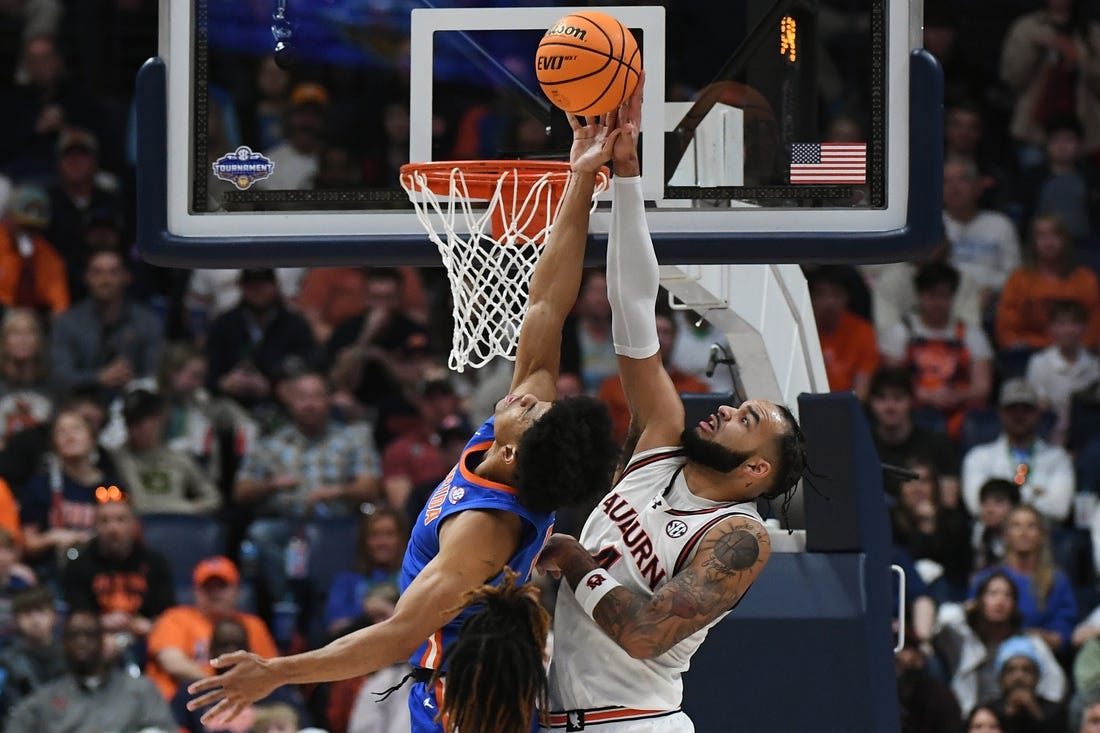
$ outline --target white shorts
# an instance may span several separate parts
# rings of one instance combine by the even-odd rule
[[[691,720],[683,711],[678,711],[669,715],[665,715],[660,717],[586,724],[581,728],[571,728],[570,730],[582,730],[594,733],[694,733],[695,729]],[[540,728],[539,733],[564,733],[566,728]]]

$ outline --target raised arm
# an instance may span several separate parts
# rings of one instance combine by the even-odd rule
[[[632,417],[632,428],[638,431],[637,452],[659,446],[678,444],[684,425],[684,410],[677,392],[662,363],[656,327],[655,308],[659,285],[658,265],[646,221],[637,147],[641,110],[643,77],[634,96],[625,102],[620,112],[621,134],[612,151],[616,175],[607,253],[607,277],[614,343],[618,357],[621,379]]]
[[[708,625],[735,606],[758,576],[770,557],[770,543],[766,530],[757,522],[744,517],[732,517],[715,526],[705,535],[693,560],[651,596],[639,594],[615,582],[573,538],[562,535],[551,536],[538,561],[540,569],[562,575],[585,610],[603,630],[610,637],[633,658],[648,659],[661,655],[679,642]]]
[[[611,155],[611,148],[619,134],[614,113],[601,119],[589,117],[584,127],[574,115],[567,115],[575,137],[570,155],[573,173],[564,193],[561,205],[532,276],[529,289],[529,305],[523,320],[517,349],[516,364],[510,392],[515,393],[533,393],[541,400],[553,400],[556,396],[556,385],[559,369],[562,327],[578,296],[588,234],[589,216],[597,173]]]
[[[188,689],[191,694],[201,695],[187,703],[190,711],[213,705],[201,718],[204,724],[234,716],[281,685],[330,682],[368,674],[405,659],[430,635],[456,617],[467,593],[479,587],[501,571],[517,547],[522,529],[517,515],[502,512],[471,510],[454,515],[441,529],[439,553],[423,569],[402,595],[391,618],[338,639],[319,649],[301,654],[267,660],[249,652],[235,652],[211,661],[213,666],[225,672],[193,683]]]

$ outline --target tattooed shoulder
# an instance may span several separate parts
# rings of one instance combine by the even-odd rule
[[[755,532],[743,525],[735,525],[719,530],[711,548],[710,557],[704,562],[708,569],[725,574],[734,574],[749,570],[760,560],[762,552],[761,541],[761,532]],[[766,534],[763,534],[763,542],[767,543]]]

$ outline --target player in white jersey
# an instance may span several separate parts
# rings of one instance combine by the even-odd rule
[[[550,729],[607,733],[684,733],[695,729],[681,709],[681,675],[710,627],[735,607],[769,560],[770,540],[755,506],[756,499],[790,496],[805,464],[804,438],[787,408],[758,400],[720,408],[708,419],[685,430],[683,405],[660,360],[654,311],[659,282],[657,263],[646,224],[636,149],[640,103],[620,112],[623,131],[613,151],[616,178],[607,267],[614,340],[638,444],[619,481],[590,516],[578,540],[562,535],[553,536],[540,556],[539,567],[564,579],[556,604],[554,649],[550,672]]]

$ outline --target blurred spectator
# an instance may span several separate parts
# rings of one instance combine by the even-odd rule
[[[872,435],[880,460],[896,466],[903,466],[915,459],[923,457],[933,462],[933,467],[939,478],[939,492],[943,495],[959,497],[959,461],[956,449],[944,434],[929,429],[915,423],[912,412],[914,396],[910,374],[906,369],[895,367],[882,367],[875,372],[870,382],[868,404],[872,425]],[[896,495],[898,486],[891,480],[884,486],[889,493]]]
[[[5,171],[16,178],[47,178],[54,173],[55,147],[61,133],[70,126],[78,126],[94,130],[102,140],[106,119],[98,100],[81,85],[68,78],[56,40],[50,35],[37,35],[24,39],[20,61],[21,77],[19,85],[7,91],[6,98],[0,106],[5,112],[0,118],[0,160],[6,160]]]
[[[49,190],[52,213],[47,236],[66,261],[68,277],[68,286],[74,300],[85,296],[87,292],[83,278],[89,253],[86,231],[93,211],[99,217],[115,220],[117,226],[122,230],[121,219],[125,206],[121,197],[116,192],[105,187],[96,179],[99,169],[99,142],[90,131],[80,128],[67,128],[59,137],[57,147],[57,182]],[[114,246],[122,248],[123,242],[115,242]]]
[[[258,617],[238,610],[240,576],[236,566],[227,558],[219,556],[202,560],[193,571],[195,605],[171,607],[155,621],[148,638],[148,673],[166,700],[172,700],[179,686],[212,674],[210,644],[215,623],[227,619],[237,620],[247,631],[247,648],[265,658],[276,656],[277,651],[268,629]]]
[[[238,460],[244,455],[257,438],[258,428],[249,415],[232,400],[212,395],[205,387],[207,369],[206,356],[199,347],[190,343],[179,342],[166,346],[157,375],[157,391],[165,399],[167,416],[165,439],[167,448],[191,457],[206,473],[219,489],[225,491],[231,486]]]
[[[298,733],[300,726],[299,715],[291,706],[281,703],[264,703],[255,705],[255,716],[252,728],[252,733]]]
[[[18,558],[19,550],[16,537],[5,528],[0,527],[0,648],[6,646],[16,631],[13,607],[14,598],[17,593],[31,585],[27,579],[18,574],[13,573]]]
[[[377,692],[401,683],[403,677],[411,671],[407,663],[402,662],[378,671],[359,683],[355,690],[355,696],[346,710],[338,710],[330,703],[328,714],[330,725],[334,731],[346,729],[347,733],[404,733],[410,726],[408,703],[396,694],[380,700]],[[372,624],[381,622],[392,616],[398,599],[397,587],[393,585],[379,585],[369,593],[365,606],[367,619],[363,620]],[[347,723],[343,729],[340,723]]]
[[[861,271],[869,277],[872,301],[873,324],[880,335],[897,323],[906,315],[917,310],[918,298],[915,282],[917,272],[926,262],[946,262],[949,258],[950,244],[944,239],[924,262],[903,262],[880,265],[861,266]],[[959,271],[959,284],[951,305],[951,317],[980,328],[982,322],[981,288],[967,273]]]
[[[220,316],[238,306],[241,300],[241,275],[243,271],[239,269],[222,269],[196,268],[190,272],[185,298],[196,335],[205,337],[211,324]],[[274,270],[279,292],[286,299],[294,299],[299,292],[305,272],[303,268],[278,268]]]
[[[606,277],[602,270],[587,269],[583,275],[578,297],[572,313],[567,319],[563,330],[561,371],[579,374],[587,393],[595,394],[603,380],[618,373],[618,366],[611,333],[611,311],[607,293]]]
[[[926,669],[927,659],[912,640],[907,640],[903,649],[895,654],[895,667],[901,717],[901,733],[955,733],[962,730],[962,715],[958,705],[947,686],[930,675]]]
[[[824,266],[807,273],[808,287],[831,391],[853,391],[861,401],[866,399],[872,375],[878,364],[878,354],[874,330],[869,323],[848,310],[849,295],[846,276],[841,274],[840,267]]]
[[[335,327],[351,319],[362,316],[377,298],[372,295],[368,269],[352,267],[342,268],[317,267],[309,269],[303,280],[296,302],[301,313],[310,324],[316,341],[320,344],[327,344]],[[388,292],[395,284],[388,279],[378,280],[375,286],[386,289],[385,298],[394,297]]]
[[[1026,380],[1039,394],[1041,407],[1052,410],[1058,417],[1051,435],[1051,443],[1065,446],[1069,428],[1072,396],[1100,380],[1100,363],[1095,355],[1085,350],[1082,342],[1087,327],[1088,313],[1077,300],[1056,300],[1050,303],[1048,332],[1053,344],[1031,356],[1027,367]]]
[[[944,167],[944,208],[943,217],[946,236],[951,245],[951,263],[976,281],[981,289],[983,310],[989,307],[1012,271],[1019,266],[1021,256],[1017,232],[1011,221],[1002,213],[981,209],[979,205],[983,190],[982,180],[976,166],[970,161],[947,160]]]
[[[1094,170],[1086,165],[1082,156],[1082,127],[1075,118],[1060,118],[1047,125],[1046,156],[1043,163],[1024,170],[1017,180],[1017,199],[1025,228],[1029,228],[1034,215],[1058,215],[1075,238],[1080,239],[1089,236],[1091,218],[1100,205],[1100,182]]]
[[[36,186],[25,184],[16,188],[7,214],[0,219],[0,303],[10,307],[21,307],[55,315],[67,309],[70,302],[69,290],[65,280],[65,262],[55,248],[42,234],[50,220],[51,214],[49,201],[43,190]]]
[[[62,12],[62,3],[58,0],[14,0],[0,4],[0,78],[6,83],[15,77],[19,51],[23,39],[41,35],[56,35]]]
[[[53,444],[53,422],[45,422],[20,430],[7,437],[0,454],[0,476],[5,477],[13,490],[22,496],[28,482],[42,470],[44,461]],[[98,436],[106,424],[108,414],[95,389],[77,389],[58,408],[57,415],[66,412],[76,412],[91,426],[93,435]],[[98,465],[105,474],[114,475],[113,466],[107,451],[97,451]]]
[[[1017,18],[1010,27],[1002,45],[1000,74],[1016,95],[1011,124],[1011,135],[1023,149],[1021,163],[1035,162],[1039,155],[1038,150],[1045,142],[1044,126],[1055,119],[1073,115],[1084,129],[1084,149],[1090,153],[1100,148],[1100,100],[1095,93],[1100,80],[1100,24],[1090,18],[1086,4],[1080,0],[1046,0],[1044,7]]]
[[[69,673],[43,686],[17,705],[12,711],[7,724],[7,730],[43,733],[95,733],[99,731],[138,731],[172,733],[176,727],[169,708],[148,679],[142,676],[133,677],[121,670],[109,667],[104,652],[103,627],[97,613],[77,610],[65,620],[62,633],[63,645]]]
[[[1000,349],[1023,351],[1045,348],[1052,343],[1049,328],[1051,303],[1056,300],[1071,300],[1081,304],[1089,316],[1082,343],[1092,349],[1100,342],[1100,284],[1095,273],[1085,267],[1074,264],[1072,252],[1072,235],[1056,215],[1041,215],[1033,220],[1028,245],[1027,264],[1014,272],[1006,283],[998,305],[996,321],[996,336]]]
[[[663,312],[658,308],[656,323],[660,356],[664,367],[675,388],[678,393],[706,393],[710,391],[709,385],[691,375],[676,368],[673,364],[672,356],[677,337],[677,324],[670,312]],[[616,374],[605,379],[599,388],[597,395],[609,408],[612,420],[613,438],[620,443],[625,440],[631,417],[630,409],[620,376]]]
[[[321,152],[317,171],[313,179],[312,186],[315,190],[347,190],[360,188],[362,184],[362,173],[358,166],[358,162],[350,151],[344,147],[334,146],[328,146]]]
[[[242,131],[245,141],[255,150],[270,150],[283,141],[283,123],[289,98],[291,75],[276,64],[273,55],[267,55],[260,59],[256,74],[254,87],[257,97],[253,104],[242,105],[239,111],[241,115]]]
[[[699,314],[689,311],[673,311],[672,316],[676,326],[676,340],[671,350],[671,366],[698,379],[709,386],[709,391],[731,393],[734,389],[733,379],[729,369],[723,365],[716,365],[712,375],[706,375],[710,365],[711,349],[715,344],[729,352],[728,337]],[[658,297],[659,303],[666,298],[663,292]],[[559,386],[559,395],[564,395]]]
[[[891,510],[891,524],[894,543],[906,551],[916,563],[922,579],[929,589],[929,595],[938,603],[965,599],[972,559],[969,549],[969,522],[965,510],[960,506],[958,494],[948,498],[941,495],[937,474],[929,460],[917,458],[906,463],[906,467],[918,474],[918,478],[902,482],[898,490],[897,500]]]
[[[50,377],[50,361],[40,322],[32,311],[20,308],[7,310],[0,322],[0,446],[15,433],[47,422],[53,410],[55,387]]]
[[[381,111],[382,133],[373,149],[368,154],[363,165],[363,180],[367,185],[378,186],[393,186],[399,181],[401,165],[408,162],[410,122],[410,114],[408,103],[403,100],[391,100],[384,104]]]
[[[26,557],[49,572],[54,560],[63,558],[65,551],[91,539],[97,487],[117,482],[114,476],[107,474],[96,462],[97,445],[90,425],[79,412],[62,410],[55,418],[52,428],[52,453],[47,461],[47,468],[28,483],[23,493],[20,516],[24,531]]]
[[[383,492],[389,505],[397,507],[404,506],[413,488],[433,480],[439,482],[453,464],[446,464],[439,448],[440,439],[438,432],[441,420],[436,420],[425,406],[427,399],[422,399],[417,406],[411,408],[407,426],[383,449],[381,461]],[[441,389],[440,385],[447,382],[432,384],[432,389]]]
[[[378,500],[380,485],[379,458],[367,424],[338,425],[330,418],[331,396],[325,379],[317,373],[307,372],[291,378],[286,385],[285,397],[291,423],[264,439],[245,457],[239,470],[233,494],[236,503],[251,506],[254,519],[247,534],[257,547],[264,588],[272,598],[281,599],[286,593],[286,565],[283,552],[300,523],[314,517],[350,515],[362,501]]]
[[[1082,704],[1079,715],[1071,718],[1072,722],[1076,727],[1070,729],[1076,733],[1100,733],[1100,696],[1094,691],[1090,694],[1083,696]]]
[[[173,450],[165,445],[166,406],[162,397],[150,391],[139,389],[125,395],[122,412],[126,425],[127,440],[125,444],[113,452],[113,459],[123,486],[127,492],[136,512],[140,514],[200,514],[213,512],[221,507],[222,497],[217,487],[189,455]]]
[[[985,481],[979,491],[979,510],[973,527],[971,540],[974,558],[974,569],[982,570],[1001,562],[1004,556],[1004,528],[1010,512],[1021,503],[1020,487],[1011,480],[993,478]]]
[[[982,109],[971,100],[953,100],[947,107],[945,117],[945,158],[967,161],[973,164],[982,177],[983,194],[982,201],[988,208],[996,208],[1008,194],[1009,172],[1002,161],[998,161],[996,157],[987,155],[983,141],[985,126]]]
[[[301,697],[295,688],[288,686],[280,687],[254,706],[250,706],[241,711],[235,720],[223,726],[204,726],[200,721],[201,717],[210,708],[204,708],[191,712],[186,706],[193,696],[181,685],[171,702],[172,712],[181,729],[187,733],[237,733],[254,730],[258,706],[274,703],[285,703],[301,711],[302,703]],[[239,621],[233,618],[220,619],[214,626],[210,640],[209,657],[213,659],[221,655],[239,651],[250,651],[249,634],[245,626]]]
[[[408,539],[408,533],[403,515],[396,509],[383,506],[363,514],[360,520],[356,554],[356,572],[340,572],[333,580],[328,592],[325,613],[325,628],[332,637],[345,633],[349,627],[369,615],[365,603],[372,590],[382,584],[398,585],[400,568]]]
[[[141,526],[127,496],[120,491],[112,492],[105,490],[97,498],[101,500],[95,510],[95,536],[64,568],[60,583],[65,601],[71,610],[90,610],[100,614],[104,630],[111,634],[110,657],[127,652],[128,647],[138,643],[141,649],[155,619],[163,612],[176,603],[173,581],[168,561],[162,554],[147,547],[141,537]],[[138,655],[131,651],[131,660]]]
[[[953,603],[941,605],[937,618],[934,644],[938,655],[943,661],[950,679],[951,688],[965,715],[976,707],[991,703],[999,697],[1001,691],[997,668],[998,653],[1002,643],[1022,633],[1023,620],[1018,605],[1018,590],[1012,579],[1002,572],[993,572],[984,578],[977,588],[975,601],[966,605]],[[1040,672],[1038,687],[1040,694],[1049,699],[1062,700],[1067,687],[1065,674],[1051,650],[1044,643],[1034,647]]]
[[[275,271],[271,269],[242,270],[240,275],[241,303],[217,318],[211,326],[206,345],[208,360],[207,384],[210,389],[232,398],[246,406],[254,406],[268,400],[272,390],[272,381],[287,357],[295,356],[309,363],[317,356],[317,348],[308,325],[303,318],[287,309],[279,292]]]
[[[1046,699],[1039,690],[1041,657],[1038,647],[1039,642],[1028,636],[1015,636],[1002,643],[997,653],[996,668],[1001,688],[1001,696],[991,703],[991,707],[1005,722],[1007,732],[1024,731],[1039,733],[1061,733],[1066,730],[1066,716],[1064,707],[1056,700]]]
[[[8,533],[14,539],[17,555],[21,551],[23,544],[23,537],[19,514],[19,505],[7,482],[0,477],[0,530]]]
[[[1003,384],[1000,399],[1000,417],[1002,433],[998,439],[990,443],[975,446],[964,456],[962,482],[963,497],[971,515],[977,515],[979,489],[989,478],[1010,479],[1020,487],[1023,503],[1032,505],[1053,521],[1062,521],[1069,515],[1075,490],[1075,479],[1072,461],[1063,448],[1050,445],[1038,436],[1041,414],[1038,395],[1024,379],[1016,378]]]
[[[964,412],[970,407],[983,405],[989,397],[992,380],[992,349],[982,329],[951,317],[951,306],[959,284],[959,271],[944,262],[929,262],[919,269],[914,280],[918,296],[917,309],[880,335],[879,348],[886,365],[908,369],[912,374],[916,407],[935,411],[946,421],[949,435],[958,437]]]
[[[12,608],[16,629],[16,635],[9,645],[0,652],[0,670],[3,674],[3,684],[0,688],[0,715],[5,719],[10,708],[47,683],[62,676],[66,670],[65,658],[57,637],[57,628],[58,615],[55,607],[56,599],[48,586],[33,586],[20,591],[13,600]]]
[[[1017,589],[1017,603],[1023,619],[1024,631],[1041,639],[1055,652],[1060,652],[1069,641],[1077,615],[1077,606],[1073,590],[1066,575],[1054,565],[1047,525],[1042,515],[1033,507],[1022,504],[1010,513],[1004,533],[1005,557],[1001,564],[981,572],[975,577],[971,597],[976,597],[976,591],[987,576],[999,571],[1011,578]]]
[[[90,252],[85,277],[90,296],[59,316],[54,323],[51,336],[51,358],[58,379],[63,387],[70,388],[80,385],[97,384],[111,392],[119,392],[133,379],[153,375],[160,357],[163,330],[158,319],[147,307],[129,300],[126,296],[126,288],[130,279],[125,258],[117,251],[105,249]]]
[[[310,188],[318,167],[320,153],[326,138],[326,119],[330,98],[328,91],[320,84],[313,82],[303,82],[296,85],[290,92],[290,105],[285,116],[284,140],[271,148],[264,150],[264,154],[275,163],[274,171],[271,176],[256,183],[255,188],[274,190],[301,190]]]
[[[966,733],[1005,733],[1005,729],[999,714],[990,707],[986,705],[980,705],[973,709],[967,719],[965,729]]]

